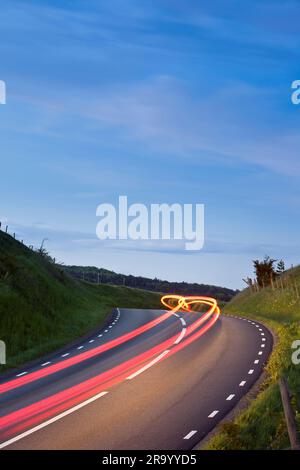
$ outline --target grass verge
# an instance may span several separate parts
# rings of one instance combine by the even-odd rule
[[[292,402],[296,416],[298,431],[300,431],[300,366],[292,363],[292,353],[296,351],[292,347],[292,343],[300,338],[300,301],[298,297],[298,287],[300,283],[300,268],[298,267],[283,275],[282,281],[276,289],[266,288],[258,292],[254,293],[247,289],[242,292],[226,305],[224,313],[248,317],[262,322],[274,332],[278,340],[266,368],[267,378],[262,384],[257,397],[249,402],[247,409],[243,411],[231,422],[225,422],[219,426],[217,434],[205,445],[205,449],[223,450],[234,449],[289,449],[289,442],[279,389],[277,382],[282,375],[286,376],[293,396]]]
[[[5,341],[7,353],[7,365],[0,365],[0,372],[8,368],[16,366],[50,352],[81,336],[105,321],[112,308],[117,307],[148,308],[160,308],[160,294],[121,286],[99,285],[93,285],[71,279],[63,270],[58,268],[46,257],[34,252],[5,233],[0,232],[0,339]]]

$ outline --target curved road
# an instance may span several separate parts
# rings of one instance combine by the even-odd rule
[[[202,316],[194,312],[171,314],[156,310],[117,309],[109,325],[83,342],[50,357],[47,361],[0,378],[0,448],[7,449],[165,449],[191,449],[229,412],[259,377],[272,349],[272,336],[264,326],[255,321],[234,317],[221,316],[213,326],[188,344],[188,331]],[[209,319],[200,327],[205,330]],[[147,329],[148,322],[154,322],[151,328]],[[168,318],[159,323],[163,315]],[[201,332],[198,325],[194,333]],[[126,342],[119,341],[125,335]]]

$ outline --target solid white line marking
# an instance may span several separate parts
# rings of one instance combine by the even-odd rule
[[[169,350],[166,350],[157,357],[140,369],[131,375],[127,377],[127,380],[131,380],[142,373],[143,372],[148,369],[155,364],[163,357],[168,353],[169,353]]]
[[[235,394],[231,394],[225,399],[228,401],[232,400],[234,398]]]
[[[180,318],[180,320],[183,326],[186,326],[186,321],[182,318]]]
[[[243,387],[246,383],[246,381],[242,381],[239,385],[241,387]]]
[[[183,439],[187,440],[189,439],[197,433],[197,430],[193,430],[189,432]]]
[[[104,391],[75,406],[56,416],[38,425],[7,441],[0,444],[0,449],[8,446],[21,439],[26,437],[31,434],[49,425],[70,414],[89,404],[107,394],[109,392]]]
[[[24,375],[28,373],[29,372],[25,371],[24,372],[17,374],[16,377],[19,377]]]
[[[248,373],[249,375],[253,374],[254,370],[255,369],[250,369]]]
[[[71,353],[66,353],[61,356],[61,357],[65,357],[69,355]]]
[[[183,328],[179,336],[174,343],[174,344],[178,344],[182,339],[184,336],[186,332],[186,328]]]
[[[216,416],[219,412],[219,410],[216,410],[212,412],[208,417],[208,418],[212,418]]]
[[[40,365],[43,367],[52,363],[49,361],[47,362],[46,362]]]
[[[179,318],[181,317],[176,313],[174,313],[175,316]]]

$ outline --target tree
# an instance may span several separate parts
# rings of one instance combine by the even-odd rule
[[[281,259],[277,264],[276,273],[279,275],[285,272],[285,264],[283,260]]]
[[[273,259],[268,256],[265,256],[265,257],[262,261],[256,260],[253,261],[255,274],[256,276],[257,283],[259,287],[265,287],[272,283],[272,282],[275,278],[277,275],[276,270],[275,272],[274,264],[277,260]]]

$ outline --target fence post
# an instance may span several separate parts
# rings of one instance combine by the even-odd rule
[[[299,450],[300,447],[297,435],[297,431],[296,422],[293,410],[291,404],[290,399],[291,397],[286,378],[282,377],[279,381],[279,384],[282,401],[285,416],[287,427],[290,442],[292,450]]]

